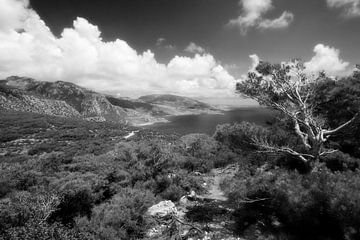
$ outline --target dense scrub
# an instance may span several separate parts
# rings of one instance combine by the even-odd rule
[[[247,234],[255,228],[261,229],[265,235],[288,237],[284,239],[358,239],[359,237],[360,186],[360,181],[359,172],[334,173],[325,169],[320,172],[304,175],[294,172],[279,169],[264,173],[260,171],[254,174],[244,171],[240,172],[238,176],[225,184],[224,185],[229,195],[231,201],[237,206],[234,215],[239,233]]]
[[[2,111],[1,118],[2,141],[1,145],[2,155],[0,159],[0,235],[6,239],[141,239],[152,223],[143,216],[147,208],[163,199],[176,201],[193,190],[199,193],[203,191],[201,178],[191,172],[207,172],[215,166],[222,166],[235,161],[235,156],[209,136],[194,134],[180,138],[143,130],[129,141],[122,138],[132,129],[124,126],[105,123],[95,123],[23,113]]]
[[[321,84],[318,88],[314,99],[317,103],[317,109],[326,119],[330,127],[334,127],[345,120],[350,118],[356,113],[360,111],[360,75],[355,73],[354,76],[337,81],[333,81]],[[360,120],[358,119],[356,123],[349,127],[348,131],[343,131],[332,138],[333,144],[340,148],[342,152],[348,153],[356,157],[360,158],[360,126]]]
[[[285,154],[270,154],[262,151],[256,144],[252,144],[254,138],[262,137],[263,141],[280,146],[289,146],[299,152],[303,151],[287,122],[276,122],[270,127],[265,128],[248,123],[219,126],[214,138],[238,152],[242,152],[241,169],[234,178],[223,181],[222,186],[235,210],[233,216],[237,233],[247,239],[360,239],[360,185],[359,132],[360,128],[359,121],[355,121],[352,125],[330,138],[326,146],[338,150],[320,157],[320,167],[314,170],[308,165],[298,159]],[[359,111],[360,101],[360,94],[359,90],[360,78],[356,76],[342,80],[324,82],[318,86],[317,93],[313,101],[316,102],[317,110],[323,117],[329,127],[336,126]]]

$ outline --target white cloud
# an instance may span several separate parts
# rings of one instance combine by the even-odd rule
[[[184,51],[192,53],[205,53],[205,49],[198,45],[192,42],[190,42],[188,46],[184,49]]]
[[[239,69],[239,66],[236,64],[224,64],[224,66],[223,67],[227,70],[232,70]]]
[[[315,73],[320,71],[324,71],[329,74],[332,75],[340,75],[344,74],[347,70],[348,65],[349,67],[349,62],[344,61],[340,57],[340,52],[338,49],[322,44],[317,44],[314,48],[315,57],[313,55],[312,59],[304,64],[307,71],[310,72]]]
[[[164,38],[160,37],[162,38],[158,38],[156,42],[156,46],[160,48],[164,48],[168,50],[173,50],[177,48],[174,45],[170,44],[166,44],[167,40],[168,39]]]
[[[28,8],[28,2],[17,0],[0,0],[0,78],[5,78],[12,75],[26,76],[48,81],[64,80],[99,91],[108,91],[125,95],[137,96],[142,94],[157,93],[163,92],[191,96],[220,96],[232,95],[236,81],[210,54],[196,55],[192,58],[176,56],[167,64],[158,63],[155,58],[154,53],[149,50],[139,53],[128,45],[128,43],[120,39],[110,42],[103,42],[99,28],[83,18],[77,18],[74,22],[73,27],[64,29],[60,37],[55,37],[36,12]]]
[[[237,26],[240,30],[241,34],[245,35],[250,28],[254,27],[262,29],[279,29],[288,27],[294,19],[294,15],[291,12],[285,11],[278,18],[274,19],[266,19],[262,16],[274,8],[271,0],[240,0],[239,5],[243,6],[242,7],[242,13],[238,18],[230,20],[228,24],[230,26]]]
[[[268,19],[266,19],[259,23],[258,28],[263,29],[279,29],[288,27],[288,26],[294,19],[294,14],[290,13],[292,12],[284,11],[281,16],[277,18],[272,20]]]
[[[165,41],[166,43],[166,39],[161,37],[159,38],[158,38],[156,42],[156,46],[161,46]]]
[[[251,60],[251,66],[249,70],[250,72],[254,72],[255,71],[257,66],[258,66],[260,62],[260,58],[257,56],[259,55],[253,54],[249,56]]]
[[[344,16],[349,18],[356,17],[360,17],[360,0],[327,0],[327,5],[331,8],[342,8],[343,10],[343,14]]]
[[[23,22],[28,16],[31,12],[25,8],[30,4],[28,0],[19,1],[9,0],[0,0],[0,29],[3,30],[18,29],[22,27]]]

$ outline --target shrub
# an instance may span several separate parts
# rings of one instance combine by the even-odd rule
[[[185,145],[183,146],[188,153],[192,156],[198,158],[208,158],[212,157],[213,154],[216,153],[218,147],[218,143],[211,137],[205,134],[189,134],[189,135],[182,136],[180,140]]]
[[[40,168],[42,172],[58,172],[60,171],[60,167],[62,164],[62,157],[61,153],[51,152],[53,153],[45,153],[39,157],[40,164]]]
[[[12,187],[10,183],[7,181],[0,181],[0,199],[4,197],[12,191]]]
[[[219,168],[224,167],[228,165],[238,161],[238,155],[236,154],[228,148],[224,146],[220,146],[214,157],[213,163],[213,167],[215,168]]]
[[[57,210],[52,214],[51,219],[53,221],[60,221],[65,224],[72,224],[75,217],[80,216],[91,216],[91,210],[95,203],[100,202],[104,199],[104,195],[107,190],[108,182],[99,176],[94,174],[88,173],[86,174],[72,173],[64,176],[57,181],[54,181],[51,186],[58,194],[61,200]]]
[[[51,213],[55,210],[59,203],[59,199],[56,195],[49,193],[43,193],[39,192],[34,194],[27,192],[17,192],[12,194],[9,199],[5,199],[0,202],[0,234],[6,232],[13,234],[17,232],[13,229],[21,228],[25,226],[30,222],[39,224],[44,223],[47,221]]]
[[[206,173],[210,171],[214,166],[213,158],[211,159],[206,159],[193,157],[189,156],[182,162],[181,163],[181,168],[185,169],[191,172],[198,171],[196,172]]]
[[[256,124],[251,124],[247,122],[240,122],[242,123],[228,124],[218,125],[214,135],[214,139],[235,151],[241,152],[244,151],[251,151],[257,149],[251,143],[251,133],[255,131],[266,131],[261,128],[257,128]]]
[[[0,138],[0,143],[4,143],[9,142],[14,140],[19,139],[24,136],[20,135],[22,134],[10,132],[4,132],[6,131],[2,132],[1,131]]]
[[[148,208],[154,204],[156,200],[153,194],[149,191],[126,188],[113,197],[110,202],[96,206],[93,210],[90,219],[84,218],[77,219],[77,225],[79,229],[92,235],[97,239],[111,240],[124,239],[138,239],[144,236],[144,234],[148,228],[150,223],[144,216],[144,215]]]
[[[182,196],[186,195],[187,192],[181,187],[182,186],[171,184],[173,185],[169,185],[165,190],[161,192],[160,196],[164,199],[173,201],[174,202],[178,201]]]
[[[37,155],[43,153],[49,153],[53,151],[54,150],[54,146],[50,144],[46,143],[42,143],[40,144],[35,146],[28,150],[28,155],[33,156],[33,155]]]
[[[24,191],[28,190],[29,188],[37,185],[41,183],[43,179],[42,173],[34,170],[24,170],[26,171],[21,171],[16,174],[14,174],[13,179],[15,186],[14,186],[17,190]]]
[[[207,204],[205,205],[196,205],[188,208],[185,217],[189,220],[193,222],[206,223],[206,224],[211,222],[212,221],[213,221],[216,216],[220,216],[226,214],[227,210],[223,208],[219,208],[217,205]]]
[[[270,231],[274,232],[279,231],[288,235],[293,239],[357,239],[360,235],[360,200],[359,196],[360,190],[360,177],[358,172],[334,173],[325,170],[307,175],[301,175],[295,172],[291,173],[283,170],[278,170],[270,172],[259,172],[254,175],[245,172],[242,177],[234,181],[228,189],[229,197],[230,201],[234,202],[236,206],[235,216],[237,224],[237,231],[242,232],[250,226],[262,223],[261,228],[265,231]]]
[[[322,160],[330,170],[335,171],[345,171],[349,170],[353,171],[359,168],[360,162],[360,160],[352,157],[348,154],[343,153],[339,151],[335,152],[336,153],[325,155],[322,159]]]
[[[193,190],[199,193],[203,191],[203,187],[201,185],[201,181],[194,177],[190,176],[184,172],[180,171],[175,173],[170,174],[159,177],[155,180],[153,192],[157,194],[163,198],[163,199],[170,200],[175,202],[179,200],[183,196],[189,193]]]
[[[58,223],[50,224],[44,222],[40,223],[32,221],[29,221],[23,226],[16,227],[8,229],[3,235],[0,239],[9,240],[51,240],[90,240],[91,236],[86,235],[82,233],[77,232],[76,230],[65,227]]]

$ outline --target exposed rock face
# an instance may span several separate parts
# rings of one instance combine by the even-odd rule
[[[14,96],[5,96],[0,93],[0,107],[10,110],[22,111],[27,112],[32,112],[42,114],[75,118],[80,118],[81,114],[72,107],[65,102],[61,100],[45,99],[40,98],[29,95],[24,95],[20,97]]]
[[[58,116],[76,118],[81,118],[92,121],[109,121],[121,123],[125,123],[126,112],[123,108],[113,105],[107,100],[105,96],[80,87],[74,84],[60,81],[56,82],[42,82],[27,78],[11,77],[7,79],[0,81],[0,107],[5,109],[12,110],[30,112]]]
[[[163,219],[167,219],[172,217],[173,216],[177,216],[178,214],[177,208],[176,208],[175,204],[171,201],[163,201],[149,208],[147,213],[148,213],[149,216],[156,218]]]

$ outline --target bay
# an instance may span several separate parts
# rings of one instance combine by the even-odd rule
[[[270,121],[274,118],[274,111],[265,108],[257,107],[246,107],[242,108],[239,108],[226,111],[222,114],[209,114],[191,115],[171,116],[166,119],[170,121],[166,123],[158,123],[145,127],[157,130],[167,133],[175,133],[183,135],[191,133],[203,133],[213,135],[216,129],[216,126],[220,124],[231,123],[246,121],[251,122],[260,125],[265,126]]]

